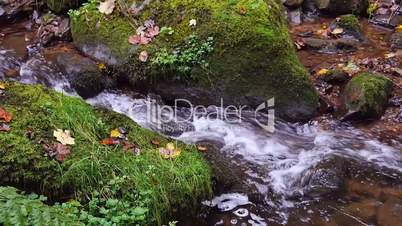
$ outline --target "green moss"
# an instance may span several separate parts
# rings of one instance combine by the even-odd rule
[[[347,14],[349,15],[344,15],[339,18],[338,25],[343,28],[352,31],[361,32],[361,29],[359,21],[357,17],[358,16],[356,16],[352,14]]]
[[[367,118],[375,118],[380,117],[383,113],[388,101],[389,96],[392,88],[392,82],[384,76],[378,74],[368,73],[362,73],[351,80],[348,84],[345,89],[346,95],[346,104],[349,111],[359,111],[362,117]]]
[[[148,130],[143,129],[126,117],[100,109],[95,110],[80,99],[65,96],[39,86],[32,86],[16,84],[10,84],[0,101],[0,105],[15,116],[10,124],[12,131],[0,133],[0,185],[13,185],[25,190],[34,191],[48,196],[53,200],[75,196],[79,200],[85,202],[88,194],[99,189],[116,176],[128,176],[125,192],[120,198],[129,199],[131,194],[141,194],[141,200],[131,200],[143,203],[143,199],[148,200],[145,207],[149,209],[147,217],[148,223],[164,221],[172,212],[172,208],[193,208],[199,199],[211,193],[210,172],[207,164],[198,153],[195,148],[178,143],[183,152],[181,156],[175,160],[165,160],[161,158],[155,148],[149,143],[153,139],[159,139],[163,145],[172,141]],[[71,153],[65,161],[61,163],[46,156],[42,144],[54,142],[53,131],[58,128],[71,130],[76,143],[71,148]],[[129,141],[138,143],[143,153],[139,156],[124,153],[121,147],[102,146],[99,142],[102,138],[107,138],[110,130],[123,126],[127,129]]]

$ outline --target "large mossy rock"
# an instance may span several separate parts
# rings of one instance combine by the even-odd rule
[[[56,13],[60,13],[68,11],[70,9],[79,7],[85,0],[46,0],[46,3],[49,9]]]
[[[347,112],[346,117],[361,119],[373,119],[381,117],[385,110],[387,106],[389,97],[392,90],[392,82],[384,76],[376,74],[367,73],[363,73],[351,79],[345,88],[344,95],[344,101]]]
[[[299,61],[295,53],[293,44],[289,36],[284,18],[282,6],[273,0],[236,0],[228,1],[192,0],[188,1],[170,0],[147,0],[142,3],[143,10],[130,20],[116,9],[112,15],[107,17],[97,11],[98,3],[91,3],[70,14],[72,21],[72,32],[75,45],[83,52],[99,60],[124,68],[124,73],[129,75],[132,84],[144,84],[138,80],[145,77],[145,83],[169,102],[177,98],[187,98],[194,104],[212,105],[219,104],[222,98],[225,105],[235,104],[256,107],[272,97],[276,98],[275,110],[281,118],[295,121],[309,119],[315,114],[318,103],[318,98],[316,92],[308,80],[306,71]],[[136,28],[152,18],[158,26],[168,28],[171,32],[165,32],[159,35],[148,45],[132,45],[128,43],[129,36],[136,33]],[[148,51],[149,58],[147,63],[141,63],[138,58],[140,51]],[[213,37],[212,53],[203,49]],[[190,20],[196,20],[197,26],[189,26]],[[121,65],[129,65],[130,71]]]
[[[369,4],[369,0],[315,0],[316,5],[318,9],[324,12],[329,13],[334,15],[338,15],[350,13],[362,14],[366,14],[367,9]]]
[[[211,177],[209,167],[194,147],[187,146],[177,142],[183,153],[176,159],[163,159],[151,141],[157,139],[163,145],[169,142],[174,142],[148,130],[142,128],[125,116],[100,109],[94,109],[80,99],[67,96],[39,86],[12,84],[8,84],[0,100],[0,106],[13,115],[10,132],[0,132],[0,186],[14,186],[26,191],[31,191],[49,196],[52,201],[60,201],[73,198],[85,203],[88,197],[95,191],[99,193],[106,192],[101,189],[116,177],[125,178],[121,189],[123,191],[117,199],[124,200],[147,209],[145,220],[149,226],[163,221],[173,213],[172,208],[194,208],[200,199],[210,194],[211,190]],[[48,156],[42,145],[56,143],[52,132],[57,129],[69,129],[75,140],[75,144],[70,146],[71,152],[62,163]],[[100,140],[108,137],[111,130],[122,126],[128,131],[127,137],[129,142],[135,143],[141,148],[141,154],[137,156],[130,151],[124,151],[122,146],[105,146],[100,144]]]

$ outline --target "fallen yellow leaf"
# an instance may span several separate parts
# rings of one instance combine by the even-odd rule
[[[75,139],[71,137],[69,129],[64,131],[60,129],[58,129],[53,132],[53,136],[56,137],[57,141],[64,145],[74,145],[75,143]]]
[[[175,145],[173,143],[169,143],[167,144],[166,145],[166,149],[172,151],[175,149]]]
[[[317,75],[321,76],[325,75],[330,71],[327,69],[322,69],[316,73],[318,74]]]
[[[162,157],[162,158],[167,159],[174,159],[180,156],[181,154],[181,150],[179,149],[169,150],[165,148],[159,148],[159,152]]]
[[[2,90],[6,89],[6,84],[1,82],[0,83],[0,89]]]
[[[396,27],[396,32],[402,32],[402,25],[400,25]]]
[[[118,129],[115,129],[111,131],[110,136],[112,138],[120,138],[122,135]]]
[[[103,63],[99,63],[98,66],[98,70],[101,72],[105,72],[107,68],[105,64]]]

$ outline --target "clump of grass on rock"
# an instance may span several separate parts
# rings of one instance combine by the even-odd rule
[[[162,137],[154,132],[142,128],[125,116],[100,109],[94,109],[80,99],[64,95],[37,85],[25,85],[10,83],[0,99],[0,106],[12,114],[11,131],[0,133],[0,185],[14,186],[26,191],[32,191],[49,196],[50,200],[59,201],[75,199],[83,203],[88,202],[96,191],[102,197],[114,198],[137,204],[147,210],[144,217],[147,224],[161,223],[169,217],[173,208],[194,208],[198,200],[210,194],[211,188],[209,167],[195,148],[177,142],[183,153],[177,159],[169,160],[163,159],[151,143],[151,139],[159,139],[162,145],[172,141]],[[71,145],[71,153],[63,163],[48,157],[42,147],[44,143],[54,142],[53,133],[57,128],[71,130],[72,135],[75,139],[75,145]],[[141,155],[137,156],[124,152],[120,146],[102,146],[99,141],[104,138],[108,137],[111,130],[123,126],[128,132],[127,136],[130,142],[136,142],[141,148]],[[119,184],[119,191],[112,193],[104,187],[117,178],[124,178],[124,183]]]

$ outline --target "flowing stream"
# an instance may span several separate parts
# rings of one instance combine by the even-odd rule
[[[107,90],[95,97],[87,100],[88,104],[105,107],[128,116],[141,126],[152,129],[190,144],[207,144],[213,152],[209,159],[222,169],[224,181],[219,181],[216,195],[213,199],[203,201],[204,208],[197,217],[182,219],[181,225],[333,225],[334,219],[343,222],[347,225],[378,225],[380,212],[369,218],[349,210],[350,206],[370,200],[376,203],[377,209],[390,203],[389,211],[395,210],[402,214],[402,142],[394,140],[384,143],[346,123],[341,123],[332,119],[326,119],[305,124],[293,124],[277,121],[275,133],[269,133],[260,127],[250,118],[245,117],[241,123],[233,123],[217,118],[207,118],[202,114],[196,114],[189,123],[169,123],[170,133],[159,130],[157,125],[150,123],[147,119],[148,98],[142,98],[120,90]],[[23,59],[11,49],[0,49],[0,75],[13,68],[20,67],[18,80],[24,83],[39,83],[70,95],[75,95],[64,75],[48,62],[35,49],[29,50],[27,59]],[[191,109],[181,108],[178,114],[184,117],[191,113]],[[366,191],[378,189],[382,192],[382,196],[375,196]],[[362,204],[360,208],[368,208],[369,204]],[[210,111],[219,111],[219,108],[209,108]],[[221,165],[220,158],[225,164]]]

